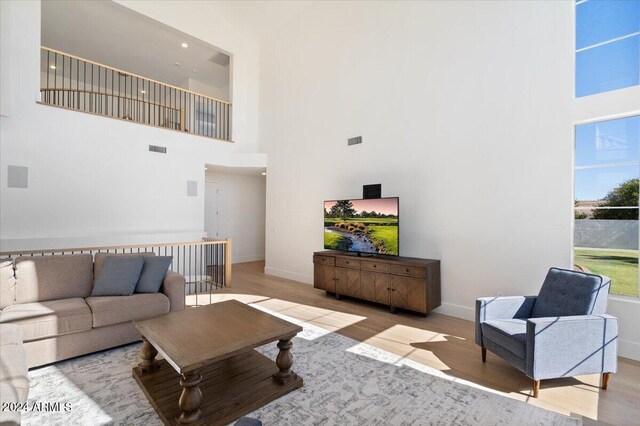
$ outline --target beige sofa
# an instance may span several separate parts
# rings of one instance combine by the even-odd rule
[[[7,266],[7,262],[2,262],[2,281],[0,285],[0,324],[15,324],[20,326],[26,355],[26,364],[30,368],[140,340],[140,336],[131,321],[154,317],[172,311],[185,309],[185,281],[183,276],[169,270],[159,293],[106,297],[91,297],[94,280],[100,273],[105,258],[114,254],[97,253],[94,258],[89,254],[41,256],[21,256]]]

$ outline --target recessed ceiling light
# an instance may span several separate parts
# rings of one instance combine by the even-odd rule
[[[50,65],[50,68],[55,70],[56,68],[56,66],[54,65]]]
[[[184,42],[180,45],[184,48],[188,48],[188,44],[185,42]]]
[[[207,166],[206,168],[205,166],[205,171],[208,170]]]
[[[141,90],[140,93],[142,94],[146,94],[146,91],[145,90]]]
[[[264,176],[265,176],[268,174],[265,172],[260,173]]]
[[[173,65],[177,66],[181,66],[182,65],[178,62],[174,62],[176,63]]]

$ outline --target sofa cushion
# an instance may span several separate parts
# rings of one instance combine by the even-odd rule
[[[26,402],[29,389],[29,383],[25,352],[23,347],[21,331],[19,326],[11,324],[0,324],[0,383],[3,387],[0,394],[8,393],[2,396],[3,402]]]
[[[0,315],[0,323],[8,323],[20,325],[24,341],[36,340],[71,333],[90,330],[92,326],[92,317],[90,309],[83,299],[78,298],[56,300],[12,305],[4,309]]]
[[[155,256],[155,252],[141,252],[139,253],[97,253],[95,254],[94,273],[94,277],[97,279],[101,272],[106,258],[114,256],[117,257],[145,256]]]
[[[523,359],[526,357],[526,331],[527,319],[506,319],[504,320],[489,320],[481,323],[483,339],[487,339],[502,347],[517,356]]]
[[[169,312],[170,305],[169,300],[164,294],[158,293],[152,293],[144,294],[142,293],[129,296],[115,296],[89,297],[85,300],[91,309],[93,316],[93,327],[100,327],[135,320],[147,319],[153,317]]]
[[[100,275],[96,277],[94,287],[90,296],[127,296],[133,294],[141,273],[144,263],[143,257],[139,256],[132,256],[124,257],[112,256],[106,258],[100,271]]]
[[[144,265],[137,284],[135,290],[136,293],[156,293],[159,291],[173,258],[172,256],[148,256],[144,258]]]
[[[71,255],[23,256],[16,258],[16,303],[27,303],[70,298],[84,298],[90,295],[93,283],[93,269],[92,256],[88,254]]]
[[[7,306],[12,305],[15,301],[15,288],[14,265],[12,259],[0,259],[0,309],[3,309]]]
[[[599,314],[605,313],[610,281],[607,277],[551,267],[548,273],[534,305],[531,318],[567,316]]]

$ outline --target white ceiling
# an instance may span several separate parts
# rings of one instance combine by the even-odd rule
[[[213,56],[222,54],[219,50],[208,44],[110,1],[42,1],[42,45],[146,77],[174,85],[185,87],[188,79],[193,79],[217,88],[226,88],[228,93],[230,66],[223,66],[209,61]],[[188,49],[181,46],[182,42],[188,43]]]

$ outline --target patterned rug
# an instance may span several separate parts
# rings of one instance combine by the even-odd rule
[[[305,327],[293,341],[294,367],[304,378],[304,387],[268,404],[249,415],[261,419],[265,425],[539,425],[581,425],[583,421],[551,412],[447,376],[441,372],[371,346],[294,319],[261,309]],[[40,406],[42,410],[23,413],[23,426],[61,425],[136,425],[153,426],[162,424],[131,375],[131,367],[139,362],[139,343],[81,357],[31,371],[30,406]],[[277,353],[275,343],[259,348],[260,352],[274,359]]]

